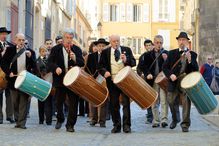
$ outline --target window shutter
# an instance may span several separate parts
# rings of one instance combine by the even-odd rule
[[[121,22],[125,22],[125,3],[120,3],[120,20]]]
[[[169,18],[169,22],[176,22],[176,0],[168,0],[168,10]]]
[[[103,6],[103,20],[104,22],[108,22],[109,20],[109,7],[108,3],[104,3]]]
[[[159,20],[159,0],[153,0],[153,13],[152,11],[153,15],[153,22],[158,22]]]
[[[128,22],[132,22],[133,18],[133,4],[131,3],[127,3],[127,20]]]
[[[149,22],[149,4],[148,3],[144,3],[143,6],[143,22]]]

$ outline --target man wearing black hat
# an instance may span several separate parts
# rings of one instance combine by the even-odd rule
[[[8,28],[4,27],[0,27],[0,54],[1,52],[0,57],[0,63],[1,65],[2,58],[3,58],[8,47],[12,47],[13,45],[7,41],[6,42],[7,35],[8,35],[12,32],[6,29]],[[7,88],[5,89],[6,105],[6,120],[10,122],[10,123],[14,123],[13,116],[12,100],[10,94],[10,92],[9,88]],[[3,122],[3,114],[2,110],[3,106],[3,92],[5,91],[1,90],[0,93],[0,124],[4,123]]]
[[[189,43],[189,39],[186,32],[181,32],[177,38],[176,36],[176,38],[178,42],[179,48],[169,51],[169,55],[166,61],[163,66],[163,71],[168,79],[169,79],[168,90],[168,104],[169,104],[172,115],[172,122],[170,126],[170,129],[174,129],[176,127],[177,123],[177,118],[176,103],[176,98],[180,98],[179,94],[183,94],[182,105],[183,111],[182,115],[182,119],[181,126],[183,132],[187,132],[189,131],[189,127],[191,123],[190,118],[191,101],[190,100],[187,96],[185,92],[180,86],[181,77],[183,74],[187,74],[191,72],[198,71],[199,68],[196,60],[198,55],[194,52],[189,50],[187,47]],[[175,63],[178,62],[177,64]],[[175,66],[174,68],[172,67]]]
[[[98,72],[97,70],[101,54],[102,50],[108,45],[109,45],[109,42],[105,41],[105,39],[101,38],[96,41],[93,43],[97,46],[98,50],[97,52],[88,55],[88,57],[87,64],[85,70],[95,78],[98,76]],[[103,103],[105,104],[101,106],[99,112],[100,110],[99,117],[99,121],[98,120],[98,108],[91,105],[91,120],[90,125],[93,126],[99,122],[100,125],[100,127],[107,127],[105,126],[106,118],[106,103]]]

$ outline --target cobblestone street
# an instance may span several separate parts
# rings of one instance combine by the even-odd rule
[[[86,120],[89,120],[85,117],[79,117],[77,123],[75,127],[76,133],[70,133],[66,132],[64,126],[59,130],[55,130],[54,126],[55,124],[55,120],[52,126],[43,125],[39,125],[38,122],[37,103],[35,99],[32,99],[32,103],[30,117],[27,123],[27,128],[29,129],[23,130],[14,128],[14,124],[10,124],[4,120],[4,124],[0,125],[0,130],[1,134],[0,139],[0,145],[3,146],[146,146],[151,145],[156,146],[160,145],[165,146],[182,146],[180,145],[189,146],[219,146],[219,128],[218,128],[206,121],[199,115],[194,107],[192,107],[191,118],[192,116],[192,125],[189,133],[182,133],[179,124],[176,129],[172,130],[168,128],[158,128],[154,129],[149,125],[145,124],[145,111],[141,110],[135,103],[132,103],[132,134],[119,133],[121,134],[111,134],[110,131],[112,127],[112,122],[108,121],[105,128],[94,127],[90,127]]]

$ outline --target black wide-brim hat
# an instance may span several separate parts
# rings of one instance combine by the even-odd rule
[[[0,27],[0,33],[4,33],[5,32],[9,34],[12,32],[6,29],[8,28],[4,27]]]
[[[94,42],[95,45],[102,44],[109,45],[109,41],[108,43],[105,39],[101,38],[99,39],[97,39],[99,40]]]
[[[188,36],[186,32],[180,32],[179,36],[175,38],[178,40],[180,38],[187,38],[185,39],[190,40],[188,37]]]

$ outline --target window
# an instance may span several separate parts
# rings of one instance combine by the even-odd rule
[[[162,20],[168,20],[169,19],[168,6],[168,0],[159,0],[159,19]]]
[[[133,22],[141,22],[141,18],[142,6],[139,4],[134,4],[133,7]]]
[[[141,53],[142,39],[140,38],[133,38],[132,41],[132,45],[133,53],[136,54],[141,54]]]
[[[112,22],[118,21],[118,17],[119,9],[118,5],[114,4],[110,5],[110,21],[114,21]]]

